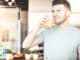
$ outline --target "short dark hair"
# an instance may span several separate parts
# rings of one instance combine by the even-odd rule
[[[53,0],[52,2],[52,6],[59,4],[64,4],[70,11],[71,9],[70,3],[66,0]]]

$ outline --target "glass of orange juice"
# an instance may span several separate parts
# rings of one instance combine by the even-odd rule
[[[46,24],[46,28],[50,28],[54,25],[53,21],[54,23],[53,18],[53,17],[51,13],[49,13],[48,16],[48,20]]]

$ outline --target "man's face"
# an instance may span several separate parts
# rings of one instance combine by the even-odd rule
[[[65,22],[69,15],[68,12],[69,14],[69,9],[65,6],[62,4],[57,4],[59,5],[55,5],[52,7],[52,11],[54,23],[58,25],[61,24]]]

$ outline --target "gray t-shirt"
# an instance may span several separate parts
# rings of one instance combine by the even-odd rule
[[[49,29],[45,29],[44,31],[41,31],[37,37],[41,40],[39,41],[44,41],[44,60],[76,60],[77,58],[77,51],[79,47],[80,39],[80,30],[76,28],[72,27],[68,27],[62,28],[53,27]]]

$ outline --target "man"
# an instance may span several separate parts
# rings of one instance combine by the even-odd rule
[[[78,28],[74,27],[70,24],[68,20],[71,12],[71,10],[69,2],[66,0],[53,0],[52,4],[52,8],[53,18],[55,26],[53,25],[52,27],[48,28],[46,28],[46,23],[48,22],[47,18],[45,18],[40,22],[36,25],[36,26],[29,34],[26,38],[23,43],[23,48],[30,48],[35,45],[38,44],[43,41],[44,43],[44,60],[77,60],[77,58],[79,50],[80,34],[80,30]],[[38,33],[41,28],[42,28],[45,27],[44,31],[43,29],[40,33]]]

